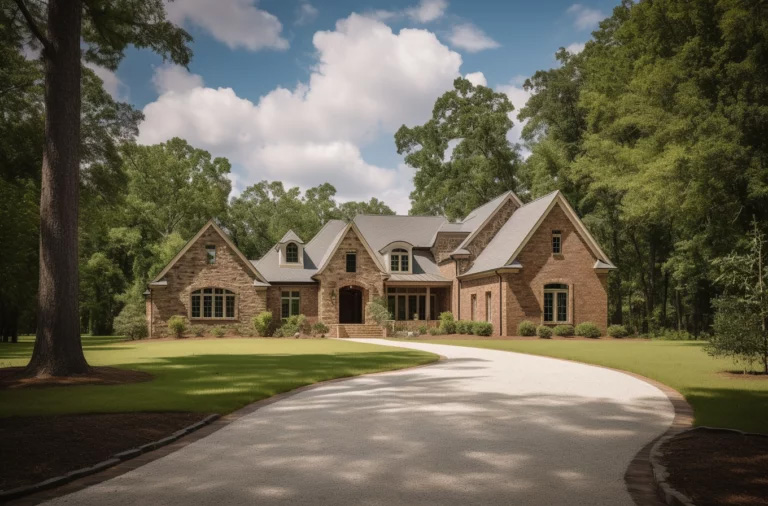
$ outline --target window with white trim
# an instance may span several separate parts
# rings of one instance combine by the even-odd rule
[[[545,323],[561,323],[569,321],[569,306],[568,302],[569,296],[569,288],[567,284],[560,284],[554,283],[545,285],[544,290],[544,310],[543,319]]]
[[[192,292],[190,296],[190,318],[195,319],[235,319],[236,315],[236,294],[229,290],[218,288],[204,288]]]
[[[390,253],[390,268],[391,272],[409,272],[409,254],[407,250],[402,248],[394,248]]]
[[[298,246],[294,243],[289,243],[286,247],[286,263],[298,263],[299,261],[298,255],[299,251]]]
[[[562,238],[560,230],[552,230],[552,254],[562,254]]]
[[[300,291],[281,291],[281,318],[284,319],[290,316],[299,315],[300,313]]]

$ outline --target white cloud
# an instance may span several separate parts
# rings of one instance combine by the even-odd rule
[[[580,30],[585,30],[595,28],[606,16],[600,11],[577,3],[572,5],[567,9],[567,13],[574,17],[574,26]]]
[[[317,17],[319,13],[318,9],[313,6],[307,2],[302,2],[299,6],[297,10],[297,14],[295,24],[298,25],[304,25],[312,23]]]
[[[121,101],[127,101],[129,89],[127,85],[120,80],[114,72],[106,68],[88,62],[84,65],[89,68],[102,80],[104,89],[111,95],[114,100]]]
[[[506,137],[513,143],[522,143],[521,134],[523,128],[526,122],[521,122],[516,118],[520,111],[526,104],[531,95],[531,92],[525,90],[521,85],[521,76],[512,79],[509,84],[498,86],[497,91],[505,93],[508,97],[515,109],[510,115],[514,125]],[[529,153],[523,148],[523,156],[527,157]]]
[[[474,72],[472,73],[465,74],[465,78],[470,81],[473,85],[478,86],[487,86],[487,80],[482,72]]]
[[[253,0],[220,0],[213,2],[209,0],[181,0],[167,3],[166,7],[169,20],[179,25],[189,23],[199,26],[207,31],[215,38],[233,49],[238,48],[243,48],[254,51],[266,48],[275,49],[285,49],[289,47],[288,41],[281,37],[282,25],[276,16],[257,8]]]
[[[479,28],[469,23],[464,24],[454,25],[448,39],[453,46],[467,51],[471,53],[478,52],[483,50],[501,47],[499,43],[495,41],[487,35]]]
[[[153,80],[161,96],[144,108],[145,119],[140,128],[139,143],[158,143],[177,135],[216,155],[227,156],[240,171],[237,180],[247,185],[262,179],[278,179],[304,188],[327,181],[337,187],[340,199],[362,199],[408,194],[411,177],[404,178],[401,169],[381,167],[365,162],[360,148],[383,135],[390,136],[402,124],[420,124],[429,117],[436,97],[451,88],[462,62],[461,56],[442,44],[432,32],[418,29],[404,29],[395,34],[388,26],[370,18],[354,14],[337,22],[335,31],[316,31],[313,40],[317,55],[317,62],[308,81],[290,89],[278,87],[255,102],[239,97],[231,88],[206,88],[199,76],[191,75],[179,67],[158,67]],[[409,207],[398,207],[404,213]]]
[[[421,0],[417,6],[406,9],[406,15],[416,22],[427,23],[435,20],[443,16],[448,6],[448,2],[445,0]]]
[[[574,42],[564,48],[570,53],[573,54],[577,54],[583,51],[584,47],[585,47],[585,43]]]

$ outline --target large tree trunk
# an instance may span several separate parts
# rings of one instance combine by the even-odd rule
[[[85,373],[89,368],[82,350],[79,328],[78,297],[78,215],[79,193],[79,152],[81,97],[80,87],[81,73],[81,57],[80,42],[82,9],[80,0],[49,0],[47,21],[49,46],[43,50],[45,66],[45,141],[43,157],[40,210],[40,243],[37,336],[32,357],[26,371],[29,375],[67,375]]]

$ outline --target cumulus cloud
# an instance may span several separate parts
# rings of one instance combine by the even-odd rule
[[[473,72],[465,75],[465,78],[470,81],[473,85],[478,86],[487,86],[487,81],[483,73],[484,72]]]
[[[297,10],[297,14],[295,24],[298,25],[306,25],[312,23],[317,17],[319,13],[318,9],[313,6],[307,2],[302,2],[299,6]]]
[[[499,48],[500,44],[488,36],[479,28],[469,23],[453,25],[451,32],[447,38],[453,46],[467,51],[471,53],[477,52],[488,49]]]
[[[583,51],[585,46],[585,43],[584,43],[575,42],[570,44],[566,47],[565,48],[569,53],[573,54],[577,54]]]
[[[409,18],[417,22],[426,23],[433,21],[443,16],[448,6],[448,2],[445,0],[421,0],[417,6],[409,8],[405,11]]]
[[[390,135],[402,124],[418,124],[429,118],[435,98],[451,87],[461,65],[461,56],[439,42],[433,33],[418,29],[404,29],[395,34],[387,25],[368,17],[354,14],[337,22],[335,30],[316,32],[313,39],[318,59],[308,80],[292,89],[278,87],[254,102],[240,97],[230,88],[208,88],[199,76],[190,74],[180,67],[158,67],[154,81],[160,96],[144,108],[145,119],[140,128],[139,142],[156,143],[178,136],[217,155],[227,156],[241,172],[237,181],[254,182],[263,179],[279,179],[304,188],[327,181],[335,185],[342,200],[409,193],[410,177],[403,181],[400,169],[381,167],[365,162],[360,148],[383,134]]]
[[[103,82],[103,88],[111,95],[114,100],[121,101],[127,101],[129,98],[129,89],[127,85],[120,80],[114,72],[108,69],[89,62],[84,63],[84,65],[91,69]]]
[[[606,17],[601,11],[577,3],[572,5],[567,9],[567,13],[571,15],[574,19],[574,26],[580,30],[586,30],[594,28]]]
[[[281,36],[282,26],[277,17],[257,7],[252,0],[219,0],[215,2],[208,0],[183,0],[167,3],[166,8],[169,20],[180,25],[192,24],[201,27],[212,35],[216,39],[233,49],[238,48],[244,48],[253,51],[267,48],[280,50],[289,48],[288,41]]]

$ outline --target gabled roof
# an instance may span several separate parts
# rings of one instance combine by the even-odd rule
[[[470,233],[459,245],[453,253],[459,253],[459,250],[464,250],[507,201],[512,200],[518,208],[523,205],[519,198],[511,191],[507,191],[494,199],[470,212],[461,222],[462,230]]]
[[[199,239],[209,228],[213,228],[221,237],[230,248],[241,260],[247,269],[251,271],[259,282],[264,283],[263,287],[268,285],[267,281],[253,264],[243,254],[236,246],[225,232],[211,219],[203,226],[193,238],[188,241],[185,245],[150,283],[153,284],[161,282],[168,272],[186,253],[192,245],[196,243]]]
[[[349,231],[353,231],[361,242],[371,258],[377,266],[381,272],[387,272],[378,254],[374,251],[364,235],[363,235],[354,221],[347,224],[343,230],[339,232],[331,246],[327,251],[314,276],[321,274],[325,270],[331,259],[338,249],[343,239],[348,233]]]
[[[300,237],[292,230],[288,230],[277,244],[283,244],[289,242],[295,242],[300,244],[304,244]]]
[[[522,267],[517,261],[517,257],[531,237],[555,205],[559,204],[578,232],[603,267],[598,267],[605,269],[616,269],[583,224],[566,200],[558,190],[537,199],[517,209],[476,259],[471,268],[459,277],[469,276],[475,274],[494,270],[514,265]]]
[[[440,227],[449,222],[443,216],[413,216],[391,215],[357,215],[353,221],[372,249],[376,252],[379,262],[383,264],[387,246],[395,242],[408,243],[414,248],[428,248],[433,245],[435,236]]]
[[[452,281],[442,275],[430,252],[425,250],[413,250],[412,273],[391,273],[387,281],[393,281],[432,282],[440,282],[449,283]]]

